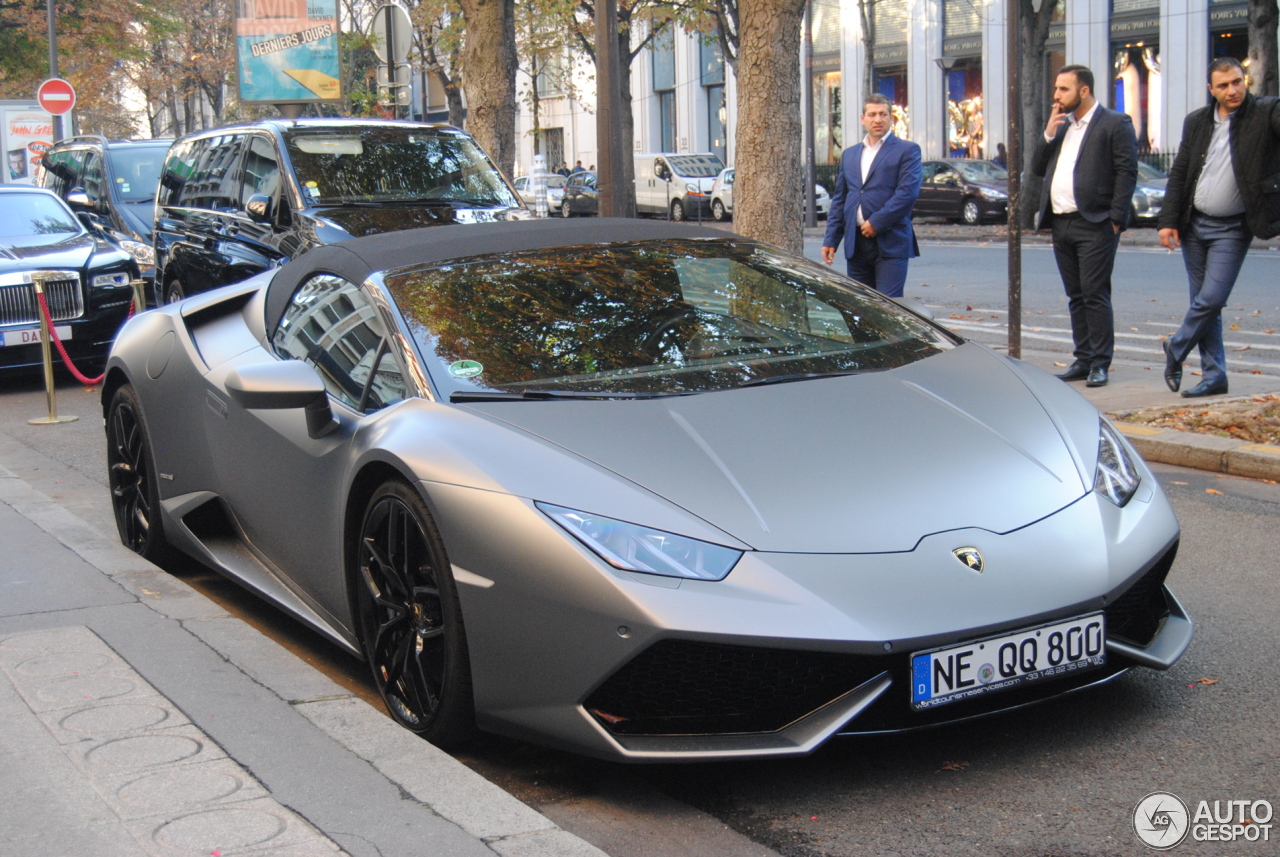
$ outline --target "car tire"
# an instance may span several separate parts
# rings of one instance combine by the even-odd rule
[[[561,216],[567,219],[572,217],[572,212],[570,202],[566,200],[561,203],[560,210]]]
[[[670,220],[679,222],[685,220],[685,212],[684,207],[681,201],[677,199],[671,202],[670,213]]]
[[[711,206],[712,214],[715,221],[722,222],[726,220],[728,216],[722,201],[719,199],[714,199]]]
[[[962,222],[968,225],[979,225],[982,221],[982,215],[981,208],[978,202],[975,198],[969,197],[964,200],[962,204],[961,215]]]
[[[357,540],[353,545],[357,622],[363,650],[384,703],[395,722],[442,748],[459,747],[475,730],[469,658],[456,586],[441,539],[424,501],[414,488],[402,480],[388,480],[375,491],[365,507]]]
[[[120,539],[124,545],[147,560],[158,564],[172,557],[174,552],[165,539],[160,513],[158,482],[145,419],[140,402],[133,387],[126,383],[115,391],[109,406],[106,423],[108,476],[112,506]]]
[[[178,303],[186,297],[186,293],[181,281],[174,279],[166,286],[164,294],[164,301],[166,305]]]

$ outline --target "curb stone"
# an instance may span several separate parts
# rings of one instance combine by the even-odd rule
[[[185,584],[145,560],[73,514],[8,469],[0,466],[0,501],[137,598],[143,605],[181,626],[238,669],[283,700],[330,739],[363,760],[404,793],[478,840],[492,852],[505,857],[609,857],[606,853],[569,832],[436,747],[397,726],[374,707],[343,690],[292,653],[257,632]],[[110,652],[89,629],[67,629]],[[315,841],[322,852],[334,853],[323,828]],[[132,666],[120,659],[119,668],[133,674]],[[303,819],[289,831],[308,829]],[[140,675],[137,687],[150,687]],[[5,642],[22,638],[7,634]]]
[[[1211,435],[1156,428],[1128,423],[1118,420],[1114,423],[1145,460],[1252,478],[1280,481],[1280,446],[1255,443]]]

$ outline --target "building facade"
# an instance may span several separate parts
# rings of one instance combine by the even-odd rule
[[[816,165],[835,165],[845,144],[861,140],[860,105],[865,81],[893,102],[896,132],[921,144],[925,157],[992,157],[1005,136],[1007,75],[1006,19],[1009,0],[811,0],[812,55],[804,106],[812,105]],[[1247,58],[1247,0],[1058,0],[1042,61],[1049,88],[1056,70],[1069,63],[1085,64],[1095,72],[1099,101],[1132,117],[1143,153],[1167,153],[1176,148],[1185,114],[1207,103],[1204,72],[1212,57]],[[631,65],[635,151],[714,152],[727,164],[734,163],[736,89],[734,77],[714,41],[678,30],[652,42]],[[578,89],[582,100],[541,117],[544,128],[562,128],[567,162],[595,162],[594,108],[588,89]],[[521,104],[521,165],[526,171],[532,161],[527,107]]]

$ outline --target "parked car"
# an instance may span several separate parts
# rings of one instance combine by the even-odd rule
[[[40,310],[34,282],[41,281],[54,329],[80,371],[97,375],[115,335],[128,315],[133,295],[131,281],[139,275],[136,259],[95,230],[87,229],[62,199],[51,191],[27,185],[0,185],[0,369],[41,366]]]
[[[711,191],[711,212],[714,220],[723,221],[731,217],[733,209],[733,186],[735,178],[735,168],[730,167],[721,171],[713,184]],[[819,184],[815,184],[815,205],[817,218],[827,218],[830,208],[831,200],[826,188]],[[802,212],[807,214],[807,198],[802,205]]]
[[[634,173],[637,213],[662,216],[675,221],[709,216],[710,212],[708,201],[714,181],[724,168],[722,161],[713,153],[689,154],[654,153],[634,155]]]
[[[992,352],[807,258],[707,227],[606,218],[430,229],[366,237],[320,248],[246,282],[137,316],[118,337],[102,387],[111,499],[122,542],[149,559],[175,547],[260,592],[366,661],[393,719],[446,747],[480,728],[600,757],[645,762],[807,755],[833,735],[906,730],[1007,710],[1104,683],[1134,667],[1169,668],[1191,643],[1192,623],[1165,583],[1179,543],[1179,525],[1158,481],[1120,433],[1072,388],[1034,366]]]
[[[927,161],[922,164],[922,180],[921,191],[912,211],[912,217],[942,217],[973,225],[988,220],[1007,218],[1008,202],[1008,171],[989,160],[944,159]]]
[[[94,134],[61,139],[44,154],[38,174],[40,183],[61,197],[80,216],[108,235],[137,261],[143,279],[154,280],[153,226],[155,217],[155,199],[162,167],[172,139],[110,140]]]
[[[577,215],[598,216],[599,206],[598,175],[591,171],[579,171],[569,176],[564,187],[560,208],[561,215],[566,218]]]
[[[1135,223],[1148,224],[1155,222],[1159,216],[1163,208],[1168,175],[1156,167],[1143,161],[1138,161],[1138,178],[1133,197],[1133,206],[1132,215]]]
[[[155,229],[157,299],[166,303],[222,285],[238,282],[316,247],[364,235],[428,226],[531,218],[506,179],[468,134],[449,126],[389,121],[337,119],[272,120],[205,131],[179,139],[169,152],[161,178]]]
[[[553,213],[559,210],[567,177],[557,174],[551,173],[546,176],[547,202],[548,211]],[[514,186],[521,199],[530,210],[534,209],[536,202],[532,190],[532,176],[527,175],[514,178]]]

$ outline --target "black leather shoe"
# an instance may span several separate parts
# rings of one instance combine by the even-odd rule
[[[1088,365],[1080,361],[1076,361],[1063,372],[1056,375],[1057,378],[1067,382],[1087,379],[1090,372]]]
[[[1226,394],[1228,391],[1228,383],[1224,380],[1214,382],[1210,381],[1203,381],[1194,387],[1181,393],[1182,397],[1187,398],[1191,398]]]
[[[1171,344],[1169,340],[1163,340],[1162,345],[1166,360],[1164,375],[1167,385],[1172,393],[1179,390],[1182,378],[1182,364],[1173,357],[1170,348]]]
[[[1089,371],[1087,375],[1086,387],[1098,387],[1106,385],[1109,379],[1107,368],[1097,367]]]

